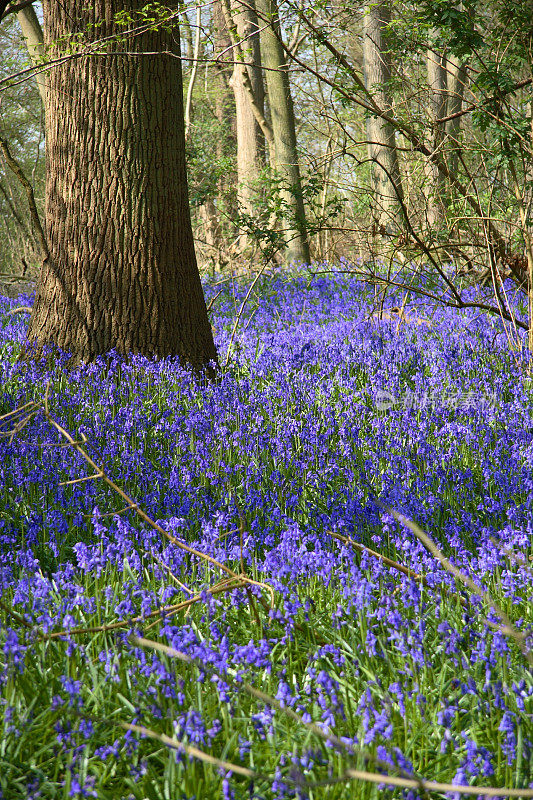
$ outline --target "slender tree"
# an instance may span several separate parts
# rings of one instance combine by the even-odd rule
[[[228,156],[234,152],[236,136],[235,105],[230,83],[233,68],[232,64],[233,60],[231,42],[227,29],[222,8],[222,0],[214,0],[211,6],[211,30],[213,39],[215,96],[214,111],[216,120],[215,147],[215,162],[219,164],[228,162]],[[197,225],[195,232],[199,255],[205,263],[210,263],[214,271],[219,270],[229,258],[228,245],[221,222],[223,217],[233,220],[236,215],[234,196],[232,190],[234,186],[233,170],[221,170],[215,187],[198,208]]]
[[[33,63],[38,65],[43,55],[43,32],[39,21],[32,4],[20,9],[17,13],[17,18],[23,35],[25,40],[29,55]],[[45,101],[45,78],[43,73],[36,73],[36,82],[43,104]]]
[[[368,156],[371,162],[372,180],[374,191],[374,217],[376,226],[380,234],[387,236],[395,232],[402,220],[402,206],[403,192],[395,139],[395,132],[392,125],[379,116],[371,114],[367,116],[366,129],[368,140]],[[390,114],[391,104],[390,90],[391,68],[390,52],[386,42],[386,29],[390,22],[390,10],[387,2],[367,4],[363,11],[363,59],[364,81],[366,90],[371,93],[379,107]]]
[[[439,121],[445,117],[447,109],[447,61],[444,54],[435,49],[429,48],[426,57],[429,94],[429,117],[431,125],[428,141],[428,148],[432,154],[438,154],[442,159],[445,131],[445,124]],[[426,163],[426,196],[427,204],[426,208],[427,224],[430,230],[439,225],[443,215],[443,196],[445,189],[445,177],[433,158],[429,158]]]
[[[446,123],[446,135],[449,141],[449,149],[450,155],[448,160],[451,179],[457,177],[460,149],[459,136],[461,129],[462,118],[461,114],[464,100],[465,89],[468,77],[467,65],[456,57],[449,56],[447,60],[447,78],[448,92],[446,114],[452,118]]]
[[[286,210],[286,216],[283,222],[283,230],[287,247],[287,260],[309,263],[310,257],[296,135],[295,115],[290,87],[287,58],[282,42],[278,10],[275,0],[256,0],[256,6],[260,21],[261,31],[260,36],[262,57],[264,66],[274,143],[275,159],[275,170],[283,182],[282,195]]]
[[[257,17],[254,0],[244,6],[237,0],[230,0],[227,6],[232,16],[238,43],[234,50],[234,67],[231,83],[235,100],[237,132],[237,157],[238,201],[241,208],[247,214],[253,214],[253,202],[256,191],[254,184],[264,164],[265,143],[263,134],[256,120],[252,103],[255,102],[261,114],[264,114],[264,91]],[[242,235],[241,240],[241,248],[245,249],[248,244],[247,235]]]
[[[233,71],[232,62],[233,58],[231,37],[226,22],[225,6],[223,7],[224,0],[214,0],[212,7],[212,17],[216,72],[217,78],[216,109],[216,116],[227,137],[235,141],[236,133],[236,127],[235,106],[233,94],[230,90],[230,83]],[[224,137],[219,136],[217,142],[219,159],[225,155],[225,146]]]
[[[53,344],[85,361],[113,349],[123,353],[139,353],[158,357],[174,355],[199,370],[217,358],[195,258],[187,191],[181,67],[178,32],[162,26],[137,32],[125,45],[112,39],[104,53],[78,56],[52,67],[46,79],[46,131],[47,135],[46,232],[49,252],[44,261],[28,334],[29,342],[38,347]],[[57,56],[59,39],[82,33],[88,41],[125,33],[124,27],[115,25],[117,12],[134,13],[144,6],[143,0],[95,0],[86,4],[66,0],[44,3],[44,38]]]
[[[186,140],[189,138],[194,110],[193,105],[193,94],[198,74],[201,45],[201,6],[198,5],[196,11],[196,18],[194,44],[192,46],[191,54],[189,63],[191,67],[185,105],[185,136]],[[185,13],[184,19],[187,19],[187,30],[191,32],[190,24]],[[187,37],[187,47],[189,51],[189,41]]]

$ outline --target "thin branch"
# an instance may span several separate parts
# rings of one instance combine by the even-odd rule
[[[321,781],[311,782],[288,775],[283,777],[282,781],[298,786],[304,789],[324,787],[353,780],[406,788],[417,789],[423,792],[450,792],[487,797],[533,798],[533,789],[512,789],[491,787],[460,785],[413,779],[400,778],[386,774],[347,769],[340,777]],[[134,732],[160,742],[173,749],[184,752],[188,755],[223,770],[232,772],[255,781],[260,780],[266,780],[272,783],[279,780],[278,776],[265,775],[237,764],[219,759],[192,745],[186,744],[174,738],[156,732],[143,726],[119,721],[119,725],[125,730]]]
[[[6,313],[6,316],[11,316],[18,313],[27,313],[31,314],[32,312],[32,308],[28,306],[21,306],[12,309]]]
[[[24,627],[32,629],[32,626],[23,616],[19,614],[11,608],[7,606],[4,602],[0,600],[0,606],[6,613],[14,618],[18,623]]]
[[[127,723],[123,721],[117,722],[124,730],[134,732],[146,737],[157,740],[168,747],[181,751],[192,757],[216,767],[227,772],[231,772],[255,780],[259,778],[267,779],[267,776],[260,776],[257,772],[234,763],[219,759],[192,745],[186,744],[174,738],[156,732],[143,726]]]
[[[10,210],[16,223],[17,223],[24,235],[31,239],[31,231],[28,227],[27,224],[20,215],[15,207],[12,199],[9,195],[4,186],[0,180],[0,191]]]
[[[192,597],[179,603],[161,607],[149,613],[97,626],[80,626],[76,628],[61,630],[46,634],[38,633],[39,639],[45,640],[89,634],[99,633],[112,631],[143,623],[156,617],[166,618],[189,608],[203,599],[203,594],[197,594]],[[244,587],[248,584],[244,578],[237,581],[228,578],[205,591],[212,596]]]
[[[326,532],[334,538],[347,544],[362,553],[366,553],[379,560],[388,566],[399,571],[408,577],[421,582],[428,588],[435,588],[430,585],[425,577],[414,571],[378,552],[355,541],[349,537],[330,531]]]
[[[229,360],[235,335],[242,315],[247,304],[250,296],[258,280],[265,270],[267,266],[266,262],[252,282],[244,298],[236,316],[229,342],[224,366],[224,370],[227,367]]]
[[[482,302],[474,302],[464,301],[461,297],[457,303],[434,294],[416,286],[404,283],[392,278],[386,278],[379,275],[368,270],[355,269],[343,270],[330,270],[310,270],[310,274],[314,276],[322,274],[341,274],[346,273],[358,276],[360,280],[384,286],[388,286],[410,291],[420,296],[434,301],[446,307],[461,310],[471,308],[480,310],[501,317],[502,313],[499,308]],[[525,331],[529,330],[528,324],[518,319],[514,318],[515,325]],[[503,315],[508,322],[514,319],[504,312]]]
[[[135,511],[140,518],[178,548],[207,562],[229,575],[233,580],[265,589],[270,593],[273,608],[275,601],[274,590],[269,584],[254,580],[243,574],[239,575],[224,564],[211,556],[196,549],[180,541],[156,522],[118,486],[90,456],[77,440],[51,416],[49,409],[49,385],[47,385],[45,393],[43,405],[33,402],[17,409],[0,418],[7,420],[20,416],[22,410],[27,409],[25,417],[15,425],[14,429],[6,434],[12,437],[41,409],[47,421],[91,467],[95,474],[91,475],[86,479],[100,478]]]

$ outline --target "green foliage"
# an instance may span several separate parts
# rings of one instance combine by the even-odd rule
[[[224,186],[235,182],[230,179],[236,178],[235,159],[231,152],[226,129],[209,111],[197,106],[191,135],[186,144],[189,193],[189,201],[193,208],[202,205],[209,198],[217,197],[220,193],[226,194],[228,201],[236,195],[234,186],[224,190]],[[222,141],[223,147],[219,147]]]
[[[136,10],[135,12],[123,10],[116,13],[114,18],[115,24],[123,26],[146,27],[153,30],[162,29],[166,31],[170,31],[174,30],[179,22],[179,14],[183,12],[188,3],[182,3],[171,8],[164,4],[157,2],[149,2],[140,9]]]
[[[294,204],[290,202],[290,196],[295,197],[295,189],[287,183],[286,179],[266,166],[253,184],[255,191],[252,210],[249,214],[241,209],[237,216],[238,227],[245,232],[258,245],[265,260],[270,261],[278,253],[283,251],[286,245],[281,223],[291,230],[303,230],[302,221],[295,215]],[[302,194],[306,211],[305,227],[308,235],[313,236],[337,221],[344,210],[346,199],[335,195],[322,203],[323,180],[319,175],[305,174],[301,181]]]
[[[417,29],[425,29],[437,36],[437,44],[441,47],[446,46],[450,52],[459,57],[469,56],[472,52],[483,48],[485,41],[483,33],[479,29],[479,15],[481,6],[479,0],[468,0],[455,4],[442,0],[421,0],[416,7],[416,15]]]

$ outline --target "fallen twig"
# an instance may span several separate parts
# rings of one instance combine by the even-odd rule
[[[32,312],[32,308],[28,306],[21,306],[12,309],[6,313],[6,316],[10,316],[15,314],[18,313],[27,313],[31,314]]]

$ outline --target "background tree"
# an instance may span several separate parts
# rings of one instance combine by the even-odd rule
[[[34,197],[38,212],[42,214],[44,202],[44,138],[42,106],[34,77],[30,76],[28,82],[21,83],[0,94],[0,136],[7,145],[10,153],[29,180],[34,189]],[[5,287],[13,283],[20,288],[24,285],[18,280],[35,277],[35,270],[40,256],[35,225],[29,211],[27,192],[9,166],[4,152],[0,149],[0,281]],[[28,52],[14,13],[6,16],[0,27],[0,81],[6,79],[10,74],[24,69],[28,62]]]
[[[281,181],[280,195],[284,205],[284,213],[283,230],[287,247],[286,256],[288,261],[301,261],[309,264],[310,254],[296,134],[296,126],[293,102],[289,79],[288,58],[282,42],[278,10],[274,0],[257,0],[257,9],[261,24],[261,51],[264,65],[274,144],[275,161],[274,168]]]
[[[447,105],[447,60],[445,54],[434,47],[429,47],[426,57],[429,97],[430,119],[431,125],[428,138],[428,147],[432,155],[426,162],[427,184],[426,188],[428,233],[432,235],[435,228],[439,226],[443,213],[443,196],[445,184],[445,177],[432,156],[439,153],[443,156],[443,150],[445,131],[445,123],[439,121],[446,117]]]
[[[194,116],[186,143],[186,158],[189,188],[189,195],[197,256],[202,267],[213,271],[225,268],[235,256],[234,221],[237,215],[236,194],[236,165],[235,161],[236,133],[235,103],[230,83],[233,67],[231,43],[224,19],[221,0],[215,0],[209,9],[205,10],[202,17],[201,40],[204,60],[199,63],[199,75],[193,94]],[[190,84],[193,62],[188,59],[184,63],[187,91]],[[191,33],[190,59],[194,59],[194,46]]]
[[[366,131],[368,139],[368,156],[370,160],[373,186],[374,214],[377,230],[386,236],[396,232],[403,216],[402,204],[403,198],[403,190],[395,139],[395,129],[389,122],[375,114],[368,114],[366,121]],[[387,2],[366,4],[363,11],[363,63],[365,88],[374,98],[382,110],[390,114],[392,104],[390,88],[391,74],[391,58],[390,47],[386,39],[388,26],[390,25],[390,11]]]
[[[44,41],[42,28],[35,11],[32,5],[28,5],[21,8],[17,13],[17,18],[31,59],[34,64],[39,65],[43,55],[43,45]],[[36,73],[36,79],[37,85],[43,104],[45,103],[45,78],[43,73]]]
[[[462,112],[464,99],[468,78],[467,66],[464,60],[449,55],[447,59],[447,82],[448,88],[446,113],[449,118],[446,124],[446,135],[449,143],[448,147],[450,154],[448,160],[448,165],[452,180],[457,176],[460,152],[461,151],[459,139],[463,119]]]
[[[264,117],[264,104],[265,96],[262,73],[258,23],[254,0],[244,6],[237,0],[223,0],[225,9],[237,40],[233,47],[234,67],[231,82],[235,100],[236,117],[237,151],[236,155],[238,187],[237,192],[239,205],[244,214],[253,215],[253,201],[257,191],[255,184],[265,165],[265,141],[263,133],[256,119],[258,113]],[[250,245],[247,234],[243,233],[240,238],[240,246],[243,251]],[[254,114],[254,103],[257,108]]]

